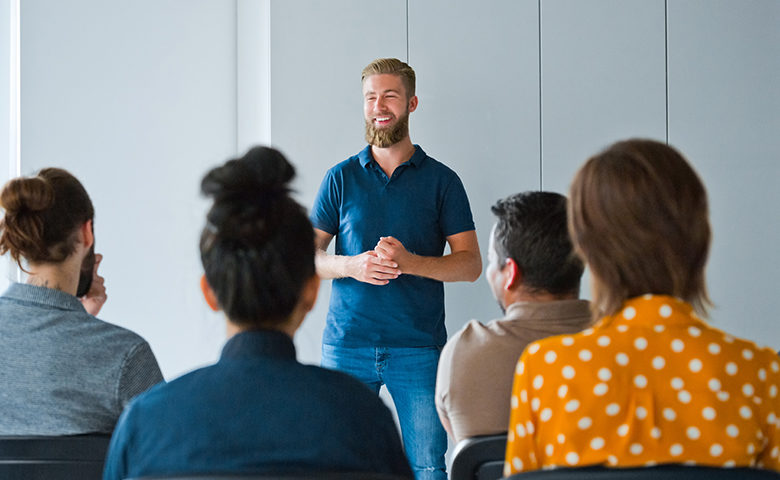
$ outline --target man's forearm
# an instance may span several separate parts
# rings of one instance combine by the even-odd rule
[[[318,250],[316,253],[315,262],[317,274],[323,279],[343,278],[349,276],[348,271],[348,265],[351,258],[352,257],[328,254],[325,250]]]
[[[477,253],[469,251],[461,251],[438,257],[433,257],[412,255],[406,267],[402,266],[403,273],[415,275],[445,282],[467,281],[471,282],[475,281],[479,278],[482,268],[481,256]]]

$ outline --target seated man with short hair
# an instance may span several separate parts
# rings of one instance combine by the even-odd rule
[[[473,320],[453,336],[444,347],[438,369],[436,389],[436,404],[442,424],[455,442],[474,436],[503,433],[507,430],[513,374],[518,359],[527,344],[548,336],[577,332],[585,328],[591,320],[588,301],[578,300],[580,281],[584,268],[582,262],[574,256],[567,231],[566,197],[548,192],[527,192],[514,195],[497,202],[491,210],[499,218],[491,233],[486,277],[505,317],[486,324]]]

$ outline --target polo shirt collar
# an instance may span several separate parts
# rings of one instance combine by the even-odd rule
[[[427,155],[419,145],[415,144],[415,152],[410,159],[401,165],[410,164],[418,167],[427,156]],[[371,151],[371,145],[367,145],[363,150],[358,153],[358,157],[362,166],[366,167],[373,162],[373,157]]]
[[[62,291],[50,288],[20,283],[12,283],[3,295],[4,297],[20,301],[32,303],[56,309],[86,313],[86,311],[78,298],[72,295]]]
[[[229,359],[238,359],[254,357],[271,357],[296,361],[296,353],[293,341],[288,335],[282,332],[273,330],[255,330],[251,331],[240,332],[229,339],[223,347],[220,360]]]

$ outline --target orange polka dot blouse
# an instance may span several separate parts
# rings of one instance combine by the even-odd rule
[[[647,295],[627,301],[621,313],[601,319],[596,325],[578,334],[552,337],[529,344],[517,364],[512,396],[505,469],[507,475],[521,471],[562,466],[602,465],[628,467],[669,463],[683,463],[713,466],[754,466],[780,470],[780,398],[780,358],[774,351],[728,335],[697,318],[689,305],[672,297]]]

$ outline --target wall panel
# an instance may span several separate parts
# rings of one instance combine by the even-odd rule
[[[109,298],[99,317],[136,331],[148,339],[167,378],[216,359],[224,340],[223,316],[211,313],[200,296],[199,279],[202,272],[198,250],[198,236],[203,225],[206,203],[199,195],[199,182],[206,170],[235,154],[236,129],[235,124],[235,6],[233,2],[190,1],[185,8],[176,0],[128,2],[25,0],[22,5],[22,174],[30,174],[45,166],[63,166],[82,180],[95,205],[96,251],[105,254],[100,270],[105,277]]]
[[[326,170],[364,148],[361,82],[361,70],[373,59],[381,57],[406,58],[406,2],[402,0],[381,1],[349,0],[326,2],[315,0],[291,0],[271,2],[271,135],[273,144],[283,151],[297,168],[298,179],[296,184],[300,200],[309,209]],[[323,281],[318,303],[296,335],[299,360],[319,363],[321,341],[330,294],[330,281]]]
[[[416,69],[420,105],[411,118],[412,141],[420,144],[428,154],[453,168],[463,181],[470,199],[484,262],[486,258],[490,231],[495,219],[489,208],[498,199],[513,193],[539,188],[539,141],[538,4],[536,0],[507,0],[484,2],[434,0],[422,2],[410,2],[409,19],[409,49],[411,66]],[[475,284],[463,283],[446,284],[446,306],[448,331],[451,335],[471,318],[487,320],[501,316],[483,275]]]
[[[665,71],[664,0],[603,0],[596,2],[583,2],[576,0],[544,0],[542,4],[541,20],[543,189],[566,193],[577,168],[591,155],[616,140],[637,136],[665,140]]]
[[[668,13],[669,51],[669,141],[686,155],[703,178],[709,194],[713,239],[708,275],[710,293],[716,307],[712,313],[713,325],[770,346],[776,350],[780,349],[780,330],[777,319],[780,308],[780,258],[774,253],[780,238],[777,207],[780,203],[780,51],[780,2],[765,0],[711,0],[687,1],[670,0]]]

